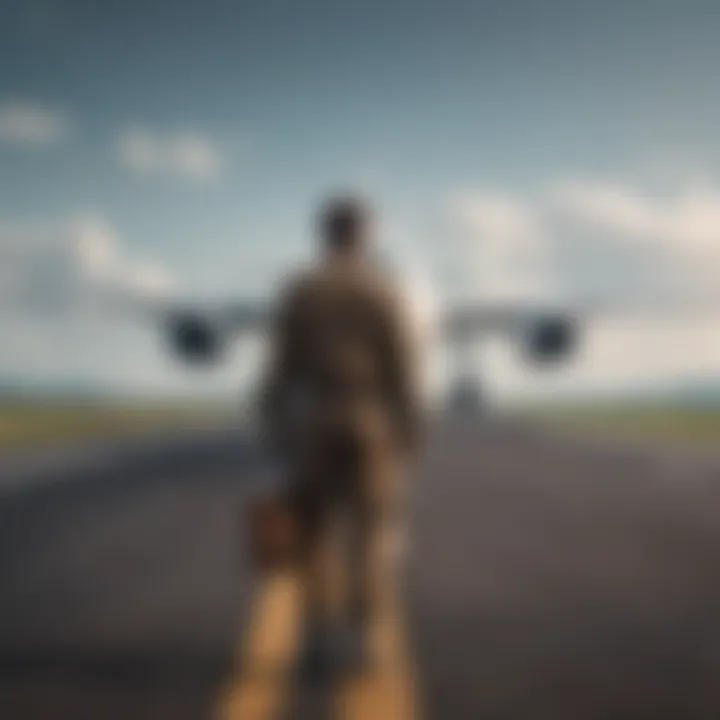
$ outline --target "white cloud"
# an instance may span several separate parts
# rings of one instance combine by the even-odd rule
[[[536,236],[540,230],[539,219],[530,204],[522,198],[508,194],[473,190],[464,191],[451,201],[451,210],[458,224],[467,231],[484,236],[488,239],[503,238],[527,243],[529,239]]]
[[[566,213],[574,217],[632,237],[643,237],[653,232],[655,219],[650,211],[644,198],[628,188],[622,186],[594,184],[583,182],[561,182],[551,189],[549,193],[550,200],[556,210]]]
[[[596,297],[617,303],[617,313],[589,322],[584,350],[576,364],[556,376],[536,376],[512,353],[491,351],[487,365],[502,391],[627,385],[669,381],[681,374],[701,376],[720,373],[720,332],[716,331],[720,307],[720,283],[720,190],[708,184],[688,184],[683,190],[663,197],[653,196],[642,189],[624,185],[587,181],[549,185],[537,198],[464,190],[449,201],[450,234],[463,238],[464,267],[489,296],[500,298],[509,287],[518,293],[551,299]],[[686,298],[708,297],[705,312],[645,315],[632,313],[634,301],[659,296],[681,303]]]
[[[583,330],[581,345],[575,358],[554,370],[537,372],[523,360],[519,360],[516,345],[504,343],[490,343],[485,352],[482,368],[492,380],[492,391],[501,397],[517,397],[527,393],[540,394],[553,398],[556,393],[607,391],[633,392],[651,388],[671,387],[686,380],[704,380],[718,377],[720,368],[720,337],[717,331],[718,321],[716,317],[699,317],[682,322],[657,318],[653,320],[636,320],[617,318],[591,321]]]
[[[662,242],[668,245],[676,245],[683,249],[714,250],[720,247],[720,190],[706,184],[693,184],[674,196],[666,197],[653,197],[636,189],[614,185],[582,181],[558,184],[551,192],[552,203],[559,212],[567,213],[582,221],[610,230],[630,239]]]
[[[41,147],[51,146],[62,142],[68,135],[70,131],[70,124],[66,115],[60,111],[43,105],[28,102],[10,101],[0,105],[0,143],[10,146]]]
[[[457,261],[465,272],[470,274],[474,292],[496,297],[536,296],[547,291],[545,230],[539,211],[523,198],[479,190],[459,192],[450,202],[449,215],[452,235],[459,243]]]
[[[179,177],[196,182],[206,182],[214,179],[222,175],[223,165],[220,149],[209,138],[196,133],[156,133],[140,128],[127,130],[120,136],[117,146],[118,158],[123,167],[139,175]]]
[[[494,289],[525,282],[527,290],[543,289],[549,295],[591,288],[595,292],[620,293],[633,291],[680,291],[713,292],[720,276],[720,189],[708,184],[695,183],[672,195],[659,197],[629,186],[588,181],[554,183],[533,202],[523,196],[464,190],[449,201],[450,231],[464,238],[462,261],[473,269],[475,282]]]
[[[98,386],[142,392],[185,393],[237,392],[248,369],[247,358],[242,355],[230,357],[227,365],[208,373],[191,372],[167,352],[162,327],[155,315],[134,311],[136,300],[151,301],[172,292],[171,279],[161,267],[124,251],[117,233],[106,219],[98,215],[81,216],[46,222],[0,222],[0,336],[4,339],[0,356],[0,380],[42,385],[55,382],[78,388]]]
[[[572,219],[580,232],[606,233],[605,245],[614,241],[619,251],[625,243],[653,254],[646,262],[647,280],[663,285],[668,289],[692,289],[717,295],[717,279],[720,275],[720,189],[706,183],[689,183],[673,195],[655,196],[641,190],[615,185],[583,181],[558,185],[550,192],[551,204],[560,219],[567,217]],[[618,265],[623,258],[618,251]]]
[[[166,273],[154,264],[127,258],[122,254],[117,236],[110,224],[101,217],[90,215],[52,222],[0,223],[0,265],[2,269],[0,308],[4,315],[39,317],[55,317],[59,315],[82,315],[106,311],[119,303],[151,299],[170,291],[172,283]]]

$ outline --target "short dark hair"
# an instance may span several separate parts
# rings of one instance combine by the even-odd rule
[[[320,224],[320,231],[326,247],[333,249],[355,249],[363,240],[363,231],[370,219],[370,212],[368,207],[361,199],[351,196],[344,196],[330,199],[325,204],[321,213]]]

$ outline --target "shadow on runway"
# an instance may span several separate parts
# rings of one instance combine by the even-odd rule
[[[69,647],[40,647],[30,649],[0,650],[0,685],[31,679],[60,680],[71,682],[85,682],[127,687],[157,684],[168,686],[182,686],[188,683],[204,683],[219,681],[233,659],[231,654],[224,654],[200,649],[176,648],[145,650],[98,649],[93,651]]]

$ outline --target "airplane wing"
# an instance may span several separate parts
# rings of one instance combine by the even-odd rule
[[[420,294],[416,302],[409,298],[409,307],[417,313],[418,326],[427,328],[439,340],[454,346],[490,336],[509,337],[524,349],[529,359],[540,362],[557,360],[571,354],[577,344],[579,335],[586,322],[603,317],[682,318],[720,309],[720,298],[710,298],[707,293],[665,293],[628,296],[592,297],[563,301],[548,302],[530,299],[476,299],[458,302],[428,313],[428,296]],[[262,337],[270,320],[271,305],[267,299],[228,300],[205,303],[177,298],[135,295],[131,301],[136,310],[154,317],[164,329],[170,345],[176,355],[191,362],[217,361],[231,342],[242,337]],[[432,328],[427,327],[430,314],[431,322]]]
[[[492,336],[507,336],[520,346],[528,360],[536,364],[552,363],[570,356],[576,348],[585,325],[590,322],[605,319],[616,319],[652,322],[659,320],[680,321],[720,313],[720,297],[706,292],[665,292],[654,294],[614,295],[610,297],[587,297],[571,301],[547,303],[529,300],[519,301],[469,301],[446,308],[440,315],[438,323],[441,337],[449,344],[461,347],[483,337]]]
[[[239,302],[235,301],[225,306],[220,312],[222,322],[232,329],[234,333],[243,335],[248,334],[262,334],[266,329],[270,320],[270,307],[268,303],[257,300],[247,300]]]
[[[160,323],[164,327],[169,344],[176,355],[192,363],[206,363],[220,360],[231,342],[242,337],[261,337],[266,330],[269,322],[270,307],[268,303],[260,300],[247,300],[221,303],[193,303],[176,301],[153,306],[152,312],[160,315]]]
[[[459,304],[445,308],[440,314],[438,323],[441,336],[450,341],[457,340],[470,340],[478,336],[491,335],[501,335],[511,333],[525,322],[529,316],[539,313],[537,306],[529,303],[506,303],[477,301]]]
[[[665,292],[664,293],[603,296],[591,296],[551,302],[536,300],[476,300],[457,303],[444,309],[440,316],[440,327],[443,336],[450,341],[468,339],[485,335],[504,335],[523,330],[527,325],[551,319],[571,323],[580,323],[607,318],[648,319],[680,319],[720,312],[720,295],[707,293]]]
[[[204,301],[196,299],[186,299],[180,296],[168,297],[159,297],[151,295],[129,295],[119,292],[111,300],[110,307],[123,314],[131,313],[136,316],[149,318],[160,323],[180,323],[193,321],[205,323],[223,332],[237,336],[245,335],[260,334],[265,330],[269,321],[269,303],[255,299],[219,301]]]

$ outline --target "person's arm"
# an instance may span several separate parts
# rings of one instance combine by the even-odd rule
[[[383,344],[384,363],[386,375],[386,387],[394,414],[397,427],[404,450],[413,453],[419,448],[423,434],[423,424],[419,366],[420,357],[408,309],[397,293],[390,291],[385,294],[382,310]]]
[[[297,322],[300,294],[299,283],[295,282],[289,285],[281,295],[274,312],[268,339],[268,354],[260,391],[260,420],[265,440],[273,450],[283,451],[287,446],[290,432],[287,409],[289,396],[294,383],[296,372],[296,352]]]

